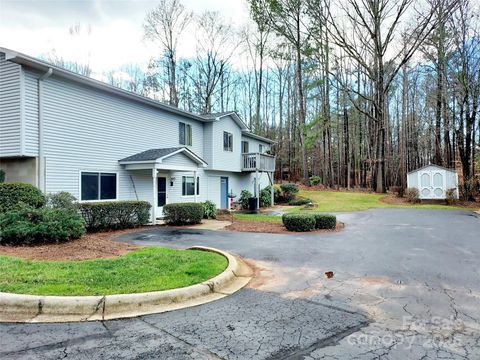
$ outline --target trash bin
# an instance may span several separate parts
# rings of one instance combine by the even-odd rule
[[[258,210],[257,205],[257,197],[253,197],[249,198],[249,209],[250,213],[257,213]]]

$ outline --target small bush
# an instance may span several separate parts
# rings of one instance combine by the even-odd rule
[[[282,221],[284,225],[288,231],[303,232],[310,231],[314,229],[316,224],[315,217],[311,214],[307,214],[287,213],[282,216]]]
[[[298,194],[299,190],[298,186],[295,184],[281,184],[280,186],[283,196],[283,197],[287,202],[294,199],[297,194]]]
[[[399,198],[403,198],[405,194],[405,188],[402,186],[391,186],[389,190]]]
[[[460,196],[461,199],[467,201],[475,201],[475,197],[478,195],[479,191],[479,184],[473,179],[469,179],[471,180],[465,180],[462,182],[464,183],[459,186]]]
[[[316,229],[335,229],[337,221],[336,220],[336,216],[331,214],[324,214],[316,213],[318,214],[313,214],[316,222],[316,226],[315,224]]]
[[[271,202],[271,187],[270,185],[261,190],[260,195],[260,206],[263,207],[267,207],[272,205]],[[280,196],[280,192],[278,188],[274,187],[273,186],[274,192],[274,202],[278,202]]]
[[[240,196],[239,201],[241,205],[242,209],[248,209],[249,207],[249,198],[251,198],[253,196],[251,192],[247,190],[243,189],[245,190],[242,190]]]
[[[306,205],[311,203],[311,200],[307,198],[299,198],[301,199],[296,199],[290,200],[288,204],[293,206],[297,206]]]
[[[29,209],[13,210],[0,214],[0,243],[6,243],[18,245],[46,243],[58,243],[78,238],[85,233],[85,224],[83,219],[75,211],[67,211],[59,209],[42,208],[40,209]]]
[[[448,205],[452,205],[456,203],[457,201],[456,193],[456,189],[454,188],[449,188],[451,189],[447,189],[446,194],[446,202]]]
[[[4,183],[5,179],[5,171],[2,169],[0,169],[0,183]]]
[[[137,226],[143,225],[148,223],[150,219],[150,212],[151,204],[145,201],[114,201],[110,202],[101,202],[81,203],[78,207],[85,221],[88,231],[119,229],[133,228]]]
[[[168,224],[180,225],[189,224],[195,224],[200,223],[203,217],[204,213],[202,204],[198,203],[171,203],[173,204],[168,204],[163,207],[164,217],[164,221]]]
[[[309,178],[309,180],[311,185],[316,186],[321,184],[322,180],[319,176],[315,175],[314,175]]]
[[[203,218],[208,219],[216,219],[217,213],[217,209],[215,203],[212,202],[208,200],[202,203],[203,209]]]
[[[23,183],[0,183],[0,213],[26,206],[34,208],[39,208],[45,205],[45,197],[40,190],[31,184]]]
[[[419,190],[416,188],[409,188],[405,191],[405,195],[406,197],[408,202],[412,203],[416,203],[420,202]]]
[[[51,208],[56,209],[78,210],[79,205],[76,198],[68,192],[63,191],[58,193],[48,194],[46,198],[46,205]]]

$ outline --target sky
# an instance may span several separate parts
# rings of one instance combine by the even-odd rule
[[[158,48],[143,40],[143,30],[142,26],[146,13],[158,5],[158,1],[150,0],[0,0],[0,46],[37,57],[55,49],[57,54],[67,60],[83,62],[88,61],[95,72],[100,73],[119,68],[121,65],[133,63],[144,66],[152,56],[158,57]],[[190,10],[198,14],[206,10],[217,11],[227,20],[240,27],[248,21],[249,14],[246,0],[182,0],[183,4]],[[178,49],[179,57],[189,57],[195,54],[195,40],[194,31],[187,29]],[[71,36],[68,28],[80,23],[81,29],[79,36]]]

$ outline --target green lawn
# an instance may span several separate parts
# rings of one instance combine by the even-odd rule
[[[242,220],[256,221],[265,222],[281,223],[283,221],[282,220],[281,216],[262,214],[253,214],[237,213],[239,214],[234,214],[234,218]]]
[[[298,194],[302,197],[311,199],[314,203],[319,204],[317,208],[312,209],[312,211],[331,212],[344,212],[365,210],[373,208],[412,208],[435,209],[461,209],[461,208],[453,206],[430,204],[411,204],[399,205],[383,203],[380,199],[386,195],[384,194],[350,192],[316,191],[303,190]],[[296,211],[304,207],[294,207],[288,211]]]
[[[115,258],[78,261],[47,261],[29,260],[5,256],[0,256],[0,291],[5,292],[42,295],[102,295],[156,291],[188,286],[207,280],[222,272],[227,267],[227,261],[223,256],[210,252],[195,250],[178,250],[156,247],[149,247],[140,249],[123,256]]]

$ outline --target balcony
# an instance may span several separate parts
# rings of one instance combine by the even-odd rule
[[[271,172],[275,172],[275,156],[266,154],[256,153],[246,153],[242,155],[243,159],[242,160],[242,171],[254,171]]]

